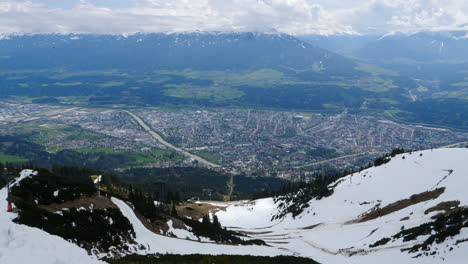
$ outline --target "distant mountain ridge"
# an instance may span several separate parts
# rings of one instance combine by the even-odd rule
[[[422,31],[414,33],[410,33],[394,32],[383,35],[333,35],[329,36],[317,35],[312,35],[298,36],[298,38],[307,42],[325,49],[355,57],[377,61],[400,60],[426,62],[447,61],[464,62],[468,60],[468,30],[458,30],[454,31]]]
[[[130,69],[136,71],[148,71],[156,69],[184,69],[188,68],[206,70],[275,68],[290,69],[310,69],[314,64],[319,66],[325,73],[332,73],[338,71],[354,71],[354,62],[332,52],[314,46],[289,35],[279,33],[275,34],[266,33],[235,33],[221,32],[213,33],[199,32],[197,33],[178,33],[166,34],[162,33],[136,34],[127,36],[117,35],[84,35],[74,34],[66,35],[56,34],[34,35],[12,35],[0,39],[0,45],[1,69],[18,70],[22,69],[59,68],[84,70],[103,69]]]
[[[398,33],[384,36],[376,41],[369,43],[360,49],[357,54],[364,58],[383,59],[407,59],[424,62],[435,61],[456,61],[460,62],[468,60],[468,31],[442,31],[440,32],[421,32],[413,34],[406,34]]]

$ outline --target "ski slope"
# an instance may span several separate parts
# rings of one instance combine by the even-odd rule
[[[205,243],[176,238],[169,237],[156,234],[149,230],[142,224],[128,204],[123,201],[116,198],[112,198],[113,203],[117,205],[125,217],[127,217],[133,226],[136,236],[136,242],[146,247],[147,249],[134,252],[140,254],[154,254],[158,253],[165,254],[179,254],[183,255],[194,254],[223,255],[221,254],[238,255],[271,256],[284,255],[289,255],[289,252],[278,248],[263,246],[244,246],[224,245],[204,242]]]
[[[441,212],[424,213],[426,210],[442,202],[459,201],[461,206],[468,206],[468,149],[436,149],[397,155],[389,163],[353,174],[339,180],[332,196],[318,200],[311,200],[307,209],[294,219],[289,215],[282,219],[271,221],[271,217],[279,212],[271,198],[241,204],[237,203],[227,207],[225,211],[220,211],[216,213],[221,223],[233,230],[247,232],[256,238],[262,239],[273,246],[287,249],[293,254],[312,258],[323,263],[354,263],[358,264],[375,263],[425,263],[468,263],[468,241],[455,246],[456,240],[468,239],[468,228],[462,229],[460,234],[434,246],[435,255],[412,258],[416,255],[400,251],[424,240],[429,236],[419,236],[416,240],[404,242],[400,239],[382,246],[372,248],[368,246],[385,237],[390,237],[400,232],[402,227],[409,228],[431,221],[431,216]],[[438,198],[412,204],[404,208],[370,220],[360,222],[361,217],[379,205],[380,208],[425,192],[431,193],[440,188],[445,188]]]
[[[12,221],[16,216],[16,214],[6,212],[7,204],[6,200],[7,194],[7,188],[0,189],[0,264],[21,264],[25,263],[44,264],[103,264],[106,262],[98,261],[95,257],[89,256],[85,250],[57,236],[54,236],[39,229],[13,223]],[[18,179],[12,185],[19,184],[22,179],[29,177],[34,176],[34,172],[30,170],[24,170]]]

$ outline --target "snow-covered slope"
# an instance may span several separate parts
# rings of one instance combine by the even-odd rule
[[[83,249],[57,236],[52,235],[39,229],[13,223],[16,214],[6,212],[7,205],[6,201],[7,189],[3,188],[0,192],[0,207],[4,209],[0,211],[0,264],[30,263],[47,264],[89,264],[104,263],[91,256]],[[243,255],[268,256],[291,255],[289,251],[277,248],[265,246],[247,246],[225,245],[213,243],[204,238],[199,242],[156,234],[149,230],[142,224],[128,204],[121,200],[112,197],[113,203],[118,206],[122,213],[131,223],[135,231],[136,241],[140,246],[129,245],[129,252],[121,253],[134,253],[143,255],[147,254],[162,253],[176,254]],[[169,232],[184,238],[198,239],[190,231],[175,228],[171,219],[169,223]],[[31,170],[23,170],[20,176],[12,183],[12,187],[29,177],[34,177],[38,173]]]
[[[7,204],[6,202],[7,192],[6,188],[0,189],[0,264],[18,264],[23,263],[46,264],[100,264],[104,264],[104,262],[97,260],[93,257],[89,256],[85,250],[57,236],[51,235],[39,229],[13,223],[11,220],[17,216],[13,213],[6,213]],[[33,171],[29,170],[24,170],[14,184],[18,184],[23,178],[33,176]]]
[[[112,198],[112,201],[119,207],[122,212],[122,214],[128,218],[132,224],[136,235],[136,241],[147,248],[136,253],[141,254],[153,254],[157,253],[180,254],[199,254],[218,255],[222,254],[235,255],[248,255],[267,256],[290,255],[290,252],[281,249],[264,246],[243,246],[223,245],[211,243],[202,243],[159,235],[152,232],[145,227],[136,216],[132,209],[123,201],[116,198]]]
[[[321,263],[331,264],[336,263],[382,264],[391,263],[465,263],[468,257],[468,220],[464,219],[464,226],[438,243],[430,244],[428,254],[419,255],[422,251],[410,252],[401,250],[424,242],[432,235],[437,234],[434,230],[404,241],[402,237],[394,236],[402,231],[433,221],[436,215],[448,215],[468,207],[468,148],[466,149],[441,149],[407,153],[394,157],[389,163],[347,176],[334,183],[334,192],[331,196],[318,200],[311,200],[307,209],[294,219],[290,214],[281,219],[272,220],[272,216],[277,215],[279,211],[272,198],[253,201],[235,202],[225,205],[225,209],[215,212],[221,223],[230,229],[247,232],[250,236],[266,241],[270,246],[240,246],[224,245],[207,242],[199,242],[159,235],[150,231],[142,224],[128,204],[116,198],[111,199],[132,224],[136,235],[136,242],[145,247],[141,249],[131,248],[138,254],[168,253],[177,254],[218,254],[266,256],[287,255],[309,257]],[[103,263],[89,256],[86,251],[62,239],[37,229],[12,223],[15,214],[0,210],[0,263]],[[0,194],[0,206],[6,209],[6,189],[1,189]],[[16,182],[20,184],[20,180],[33,175],[33,171],[25,170]],[[172,232],[180,232],[173,227],[172,221],[169,226]],[[385,238],[389,239],[384,243],[375,244]],[[191,236],[187,231],[179,236]]]
[[[405,241],[401,238],[395,238],[380,246],[370,247],[374,243],[384,238],[391,238],[402,230],[419,226],[424,223],[434,221],[431,217],[444,212],[434,207],[444,202],[451,202],[461,208],[468,205],[468,149],[438,149],[397,155],[389,163],[353,174],[339,180],[336,184],[333,195],[321,200],[310,200],[310,206],[304,212],[294,219],[289,215],[282,219],[271,221],[271,217],[279,212],[272,199],[263,199],[241,205],[237,204],[227,207],[226,211],[216,212],[222,224],[234,230],[246,231],[274,246],[288,249],[291,253],[312,258],[323,263],[464,263],[468,257],[468,242],[461,242],[468,238],[468,228],[462,228],[460,234],[448,238],[440,244],[435,243],[430,247],[429,256],[423,255],[414,259],[421,252],[411,253],[400,249],[409,248],[426,240],[430,235],[422,235],[413,240]],[[431,208],[436,211],[425,212]],[[452,205],[451,209],[457,208]]]

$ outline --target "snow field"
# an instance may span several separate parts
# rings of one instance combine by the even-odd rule
[[[446,250],[458,239],[468,239],[468,228],[463,229],[461,234],[434,247],[442,250],[439,255],[417,258],[411,258],[416,255],[399,251],[427,238],[420,235],[416,241],[403,242],[401,239],[384,246],[370,249],[369,245],[385,237],[390,237],[400,232],[402,227],[411,228],[432,221],[431,217],[439,212],[425,214],[426,210],[442,202],[451,201],[460,201],[460,206],[468,206],[468,149],[436,149],[402,154],[395,157],[388,163],[378,167],[373,167],[338,180],[332,196],[317,200],[311,200],[307,209],[294,219],[289,214],[282,220],[270,221],[271,217],[279,212],[271,199],[263,199],[241,205],[237,204],[229,206],[225,210],[216,213],[221,223],[235,230],[250,232],[257,238],[262,239],[273,246],[285,248],[298,255],[312,258],[323,263],[357,263],[361,264],[372,263],[455,263],[467,263],[468,242],[460,244],[451,251]],[[392,203],[409,198],[413,195],[432,191],[443,186],[445,190],[438,198],[414,204],[405,208],[366,222],[358,222],[360,217],[378,205],[382,208]],[[410,218],[402,222],[405,217]],[[274,242],[283,242],[275,245]]]

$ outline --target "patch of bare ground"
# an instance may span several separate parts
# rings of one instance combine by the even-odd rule
[[[442,212],[431,217],[433,219],[435,219],[439,217],[439,216],[451,214],[464,208],[465,207],[459,207],[460,203],[460,201],[445,201],[447,202],[442,202],[428,209],[424,212],[426,215],[432,212],[438,212],[442,211]]]
[[[378,251],[400,248],[403,246],[393,246],[384,248],[370,249],[354,248],[356,247],[345,248],[336,250],[332,250],[327,248],[322,247],[310,241],[304,240],[308,245],[325,253],[333,255],[341,255],[349,257],[357,255],[366,255],[372,252],[376,252]]]
[[[226,209],[225,207],[221,206],[216,206],[211,204],[203,203],[184,203],[184,204],[176,206],[176,209],[179,216],[185,217],[189,217],[192,219],[197,220],[203,218],[203,216],[207,215],[211,212],[213,213],[219,211],[225,211]]]
[[[377,229],[373,229],[365,238],[367,238],[373,235],[379,228],[375,228]]]
[[[242,233],[248,235],[263,235],[270,234],[273,232],[271,231],[260,232],[244,231],[239,231]]]
[[[279,241],[268,241],[269,244],[289,244],[289,242]]]
[[[142,215],[135,210],[134,211],[134,212],[137,217],[144,226],[149,230],[156,234],[161,235],[170,235],[166,233],[169,231],[169,227],[167,223],[170,220],[172,220],[172,227],[176,229],[182,229],[187,230],[186,225],[180,220],[176,218],[167,215],[165,216],[161,216],[165,219],[163,220],[156,220],[152,222],[150,221]]]
[[[315,228],[321,225],[321,223],[317,224],[316,224],[308,226],[301,228],[299,229],[306,230],[310,230]]]
[[[288,233],[283,233],[285,234],[281,234],[267,235],[259,235],[256,237],[266,237],[264,238],[271,237],[285,237],[291,235]]]
[[[294,237],[288,236],[289,237],[285,237],[271,238],[260,238],[263,240],[267,242],[274,241],[282,241],[287,240],[294,239]]]
[[[272,228],[274,226],[266,226],[266,227],[252,228],[255,230],[260,230]]]
[[[383,238],[376,242],[368,246],[371,248],[377,247],[385,245],[392,240],[390,239],[392,238],[387,237]]]
[[[83,208],[88,209],[92,208],[95,209],[118,208],[110,199],[102,196],[92,196],[90,197],[86,197],[71,201],[68,201],[64,203],[56,203],[48,205],[40,205],[39,207],[46,210],[50,212],[54,212],[62,210],[64,208],[77,208],[75,209]]]
[[[397,201],[386,206],[381,209],[378,205],[357,219],[347,223],[360,223],[376,219],[377,218],[385,216],[397,211],[401,210],[419,203],[431,200],[436,199],[445,192],[445,186],[434,190],[425,192],[418,194],[413,195],[409,198]]]
[[[227,229],[237,230],[241,231],[245,228],[233,226],[226,226]],[[249,229],[251,230],[263,230],[272,228],[274,226],[265,226],[267,227],[251,228]],[[286,230],[288,229],[286,228],[285,228]],[[291,230],[293,230],[292,228]]]
[[[59,204],[41,205],[39,207],[46,210],[50,212],[54,212],[62,210],[64,208],[77,208],[75,209],[83,208],[88,209],[92,208],[95,209],[118,208],[110,199],[102,196],[91,196]],[[134,212],[142,224],[149,230],[157,234],[162,234],[166,233],[169,229],[167,222],[169,219],[173,219],[174,228],[181,228],[185,229],[185,225],[179,220],[174,218],[168,217],[165,221],[159,220],[151,222],[136,211],[134,209]]]
[[[134,212],[137,217],[144,226],[149,230],[156,234],[160,234],[159,235],[166,233],[169,229],[167,222],[160,220],[156,220],[152,222],[151,222],[135,210],[134,211]]]

